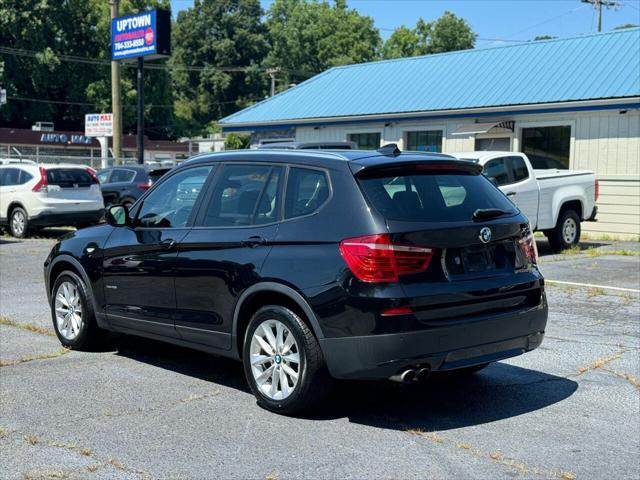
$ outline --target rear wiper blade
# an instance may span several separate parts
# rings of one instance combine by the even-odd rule
[[[504,215],[510,214],[512,212],[496,208],[487,208],[485,209],[478,209],[474,211],[473,215],[473,219],[488,219],[498,217]]]

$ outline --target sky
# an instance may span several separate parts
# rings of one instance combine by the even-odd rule
[[[349,7],[354,8],[361,14],[372,17],[383,38],[387,38],[395,28],[401,25],[414,26],[419,16],[429,21],[437,18],[447,9],[466,19],[478,35],[476,47],[486,47],[513,44],[532,39],[538,35],[550,35],[560,37],[568,37],[597,31],[594,6],[576,0],[383,0],[347,0]],[[619,0],[617,7],[603,8],[602,31],[608,31],[619,25],[627,23],[640,24],[640,0]],[[193,0],[171,0],[173,13],[193,5]],[[262,7],[266,10],[273,0],[261,0]]]

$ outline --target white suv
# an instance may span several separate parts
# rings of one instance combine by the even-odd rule
[[[90,168],[74,165],[13,163],[0,166],[0,225],[8,225],[10,233],[15,237],[21,238],[27,236],[30,228],[68,225],[80,228],[97,224],[103,217],[104,204],[98,180],[94,171]]]

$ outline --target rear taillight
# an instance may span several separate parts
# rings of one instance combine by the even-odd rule
[[[600,194],[600,189],[599,182],[596,178],[595,183],[595,202],[597,202],[599,198]]]
[[[136,184],[136,188],[138,188],[144,190],[151,188],[151,181],[147,182],[149,183],[140,183]]]
[[[47,192],[48,183],[47,180],[46,171],[44,167],[40,166],[39,168],[40,178],[37,183],[36,183],[32,189],[33,192]]]
[[[524,237],[518,240],[518,244],[520,249],[524,255],[531,263],[535,265],[537,264],[538,254],[537,247],[534,235],[531,232]]]
[[[88,167],[85,169],[92,179],[92,183],[97,184],[99,184],[100,183],[96,173],[92,168]]]
[[[391,282],[398,281],[399,276],[424,272],[429,266],[433,253],[430,248],[396,244],[392,244],[390,234],[378,234],[347,239],[342,241],[339,246],[340,252],[350,269],[357,278],[365,282]]]

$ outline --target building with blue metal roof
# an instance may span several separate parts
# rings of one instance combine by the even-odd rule
[[[592,35],[359,64],[332,68],[298,85],[221,120],[222,132],[251,131],[254,142],[267,138],[288,138],[300,141],[354,141],[362,148],[374,149],[387,143],[396,143],[403,149],[453,153],[474,150],[523,151],[536,160],[535,166],[595,170],[601,182],[600,222],[584,225],[591,231],[640,236],[640,27]]]

